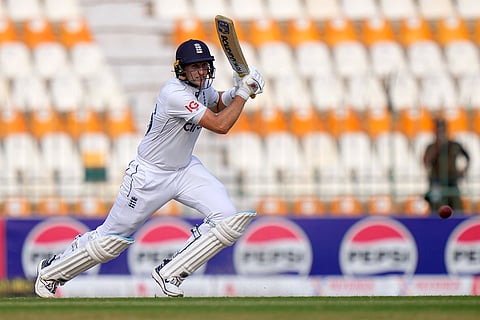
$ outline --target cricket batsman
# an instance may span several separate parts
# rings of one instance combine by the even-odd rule
[[[176,51],[174,66],[175,76],[164,85],[157,97],[146,133],[138,146],[136,155],[127,168],[117,196],[104,222],[95,229],[79,236],[61,253],[38,263],[35,293],[44,298],[55,297],[56,288],[98,264],[104,263],[117,257],[134,242],[132,234],[161,207],[172,199],[197,210],[204,218],[203,223],[192,228],[192,233],[183,248],[154,268],[151,275],[166,295],[179,298],[185,294],[180,286],[186,278],[225,247],[233,245],[257,213],[253,211],[237,212],[222,183],[206,169],[200,160],[191,154],[203,128],[219,134],[227,134],[239,117],[249,97],[263,92],[265,82],[260,72],[252,66],[249,74],[241,78],[234,74],[234,87],[223,92],[216,90],[212,85],[215,75],[214,58],[206,44],[199,40],[191,39],[180,44]]]

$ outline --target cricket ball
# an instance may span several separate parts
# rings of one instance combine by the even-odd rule
[[[453,210],[450,206],[446,205],[442,205],[438,210],[438,214],[442,219],[446,219],[450,217],[452,215],[453,211]]]

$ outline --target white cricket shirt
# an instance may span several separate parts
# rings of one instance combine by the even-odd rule
[[[213,107],[218,100],[218,93],[212,86],[201,91],[175,78],[168,81],[161,90],[157,98],[147,131],[140,143],[137,150],[137,160],[141,163],[164,170],[176,170],[185,166],[190,162],[195,144],[202,128],[198,124],[207,108]]]

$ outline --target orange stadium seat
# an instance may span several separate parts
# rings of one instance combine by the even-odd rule
[[[447,128],[449,136],[453,137],[457,134],[463,132],[469,132],[471,127],[470,122],[468,111],[464,108],[453,108],[445,109],[442,113],[442,118],[444,118],[447,124]]]
[[[31,217],[32,211],[32,206],[30,202],[26,197],[20,196],[11,196],[4,199],[4,200],[1,206],[1,212],[4,217],[17,218],[26,218]]]
[[[87,43],[94,42],[94,39],[91,33],[87,21],[82,17],[64,20],[60,23],[59,28],[59,37],[64,46],[68,48],[71,48],[80,43]]]
[[[253,120],[253,127],[256,132],[262,136],[266,136],[272,133],[288,131],[288,127],[285,113],[278,108],[274,107],[266,107],[263,109],[261,109],[254,112],[252,122]]]
[[[418,134],[422,132],[433,132],[434,126],[432,114],[429,110],[425,108],[420,107],[418,108],[410,108],[401,110],[398,115],[397,125],[397,129],[404,134],[410,139],[412,139]]]
[[[392,116],[387,108],[371,108],[366,112],[365,127],[366,131],[374,141],[380,134],[391,132],[392,128]]]
[[[367,202],[367,210],[370,215],[391,215],[395,213],[394,204],[394,203],[393,199],[391,195],[382,195],[378,194],[380,195],[375,195],[370,197]]]
[[[426,217],[430,215],[431,214],[431,210],[429,204],[423,197],[424,196],[410,196],[403,200],[403,209],[404,213],[408,216],[421,217]]]
[[[480,46],[480,18],[477,19],[476,18],[473,24],[473,38],[478,47],[479,44]]]
[[[416,16],[407,18],[401,20],[399,28],[400,42],[406,47],[407,47],[417,42],[424,41],[433,41],[433,36],[432,31],[428,23],[425,19],[420,16]]]
[[[397,41],[393,28],[390,22],[385,18],[376,17],[372,17],[372,18],[361,21],[361,27],[364,45],[371,46],[380,42],[390,42]]]
[[[301,17],[303,18],[293,19],[288,21],[287,26],[287,38],[290,45],[294,47],[307,43],[321,41],[322,39],[319,28],[315,21],[306,17]]]
[[[302,107],[296,108],[292,111],[289,118],[290,124],[290,129],[299,139],[311,133],[314,133],[325,130],[325,127],[323,123],[321,118],[314,107],[305,106],[307,107]]]
[[[437,40],[440,44],[444,46],[450,43],[458,41],[471,41],[471,37],[469,29],[465,20],[458,16],[456,17],[446,17],[442,19],[437,20],[436,24],[436,28]]]
[[[341,195],[333,198],[330,203],[330,211],[333,216],[359,216],[365,214],[365,211],[362,202],[358,198],[354,196]]]
[[[302,196],[294,199],[293,204],[293,214],[297,216],[307,217],[310,216],[324,216],[327,209],[325,203],[315,196]]]
[[[282,29],[279,23],[271,18],[263,18],[250,21],[248,25],[249,35],[249,39],[252,45],[256,47],[256,48],[260,48],[266,44],[270,43],[281,42],[284,40],[284,34]]]
[[[111,109],[106,113],[106,123],[105,121],[106,132],[112,140],[121,135],[134,133],[136,132],[134,116],[131,109],[127,107],[123,108]]]
[[[173,34],[173,42],[176,46],[185,41],[192,39],[198,39],[202,40],[206,42],[212,42],[214,35],[206,29],[206,27],[200,19],[191,18],[187,19],[180,18],[176,20],[174,27]],[[209,38],[208,34],[213,36]],[[217,43],[218,41],[213,42]]]
[[[77,139],[84,133],[92,132],[96,133],[100,132],[104,133],[102,122],[100,118],[99,114],[92,110],[88,109],[78,109],[71,111],[66,114],[66,123],[68,131],[72,137],[72,138]]]
[[[2,126],[0,129],[0,137],[5,137],[6,135],[20,133],[24,133],[28,132],[27,120],[26,119],[25,114],[17,110],[9,108],[2,110],[1,115],[1,120]]]
[[[479,135],[480,135],[480,109],[475,109],[473,112],[472,118],[473,124],[472,122],[472,127],[473,131]]]
[[[23,37],[25,42],[30,48],[34,48],[40,44],[50,42],[55,42],[56,38],[52,24],[44,18],[37,18],[37,19],[25,21],[23,24]]]
[[[462,210],[464,214],[468,215],[472,215],[479,212],[478,210],[475,210],[474,206],[474,202],[471,198],[466,196],[462,196],[461,198],[462,206]]]
[[[345,42],[358,41],[359,38],[355,26],[351,20],[344,18],[337,17],[326,21],[324,27],[324,31],[326,43],[332,47],[336,46],[340,43]]]
[[[270,195],[272,196],[262,196],[257,203],[256,207],[256,211],[257,211],[259,215],[277,215],[282,216],[286,215],[290,213],[288,202],[282,197],[276,196]]]
[[[74,207],[73,211],[75,215],[86,217],[96,218],[101,217],[105,217],[108,213],[108,209],[104,200],[100,199],[99,197],[91,196],[85,196],[78,199],[74,202]]]
[[[4,17],[0,17],[0,47],[3,43],[8,42],[15,42],[19,40],[16,24],[6,16],[2,16]]]
[[[242,112],[232,128],[231,128],[229,132],[230,134],[244,132],[249,132],[254,131],[253,124],[252,125],[251,120],[249,114],[246,112]]]
[[[351,108],[347,107],[333,109],[328,111],[326,121],[327,119],[327,126],[328,130],[334,137],[338,138],[342,133],[362,131],[362,124],[359,116],[357,112]]]
[[[35,211],[38,215],[46,217],[51,216],[68,216],[70,212],[70,208],[68,203],[63,199],[59,197],[53,196],[41,198],[36,206],[36,210]]]
[[[31,114],[30,124],[33,135],[38,139],[42,139],[42,137],[50,133],[66,132],[63,120],[57,112],[51,108],[43,109],[37,110]]]

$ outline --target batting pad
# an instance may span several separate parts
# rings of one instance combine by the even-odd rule
[[[221,221],[207,233],[198,238],[182,251],[180,252],[160,270],[160,275],[166,279],[173,277],[179,277],[184,278],[191,274],[221,250],[227,246],[233,245],[238,238],[242,235],[250,222],[256,215],[256,211],[247,211],[238,213]]]
[[[85,246],[74,251],[66,257],[54,262],[40,271],[41,278],[47,280],[55,280],[63,282],[69,281],[78,275],[86,271],[99,263],[104,263],[119,256],[124,250],[135,241],[131,238],[127,238],[115,235],[107,235],[107,236],[96,238],[88,242]]]

